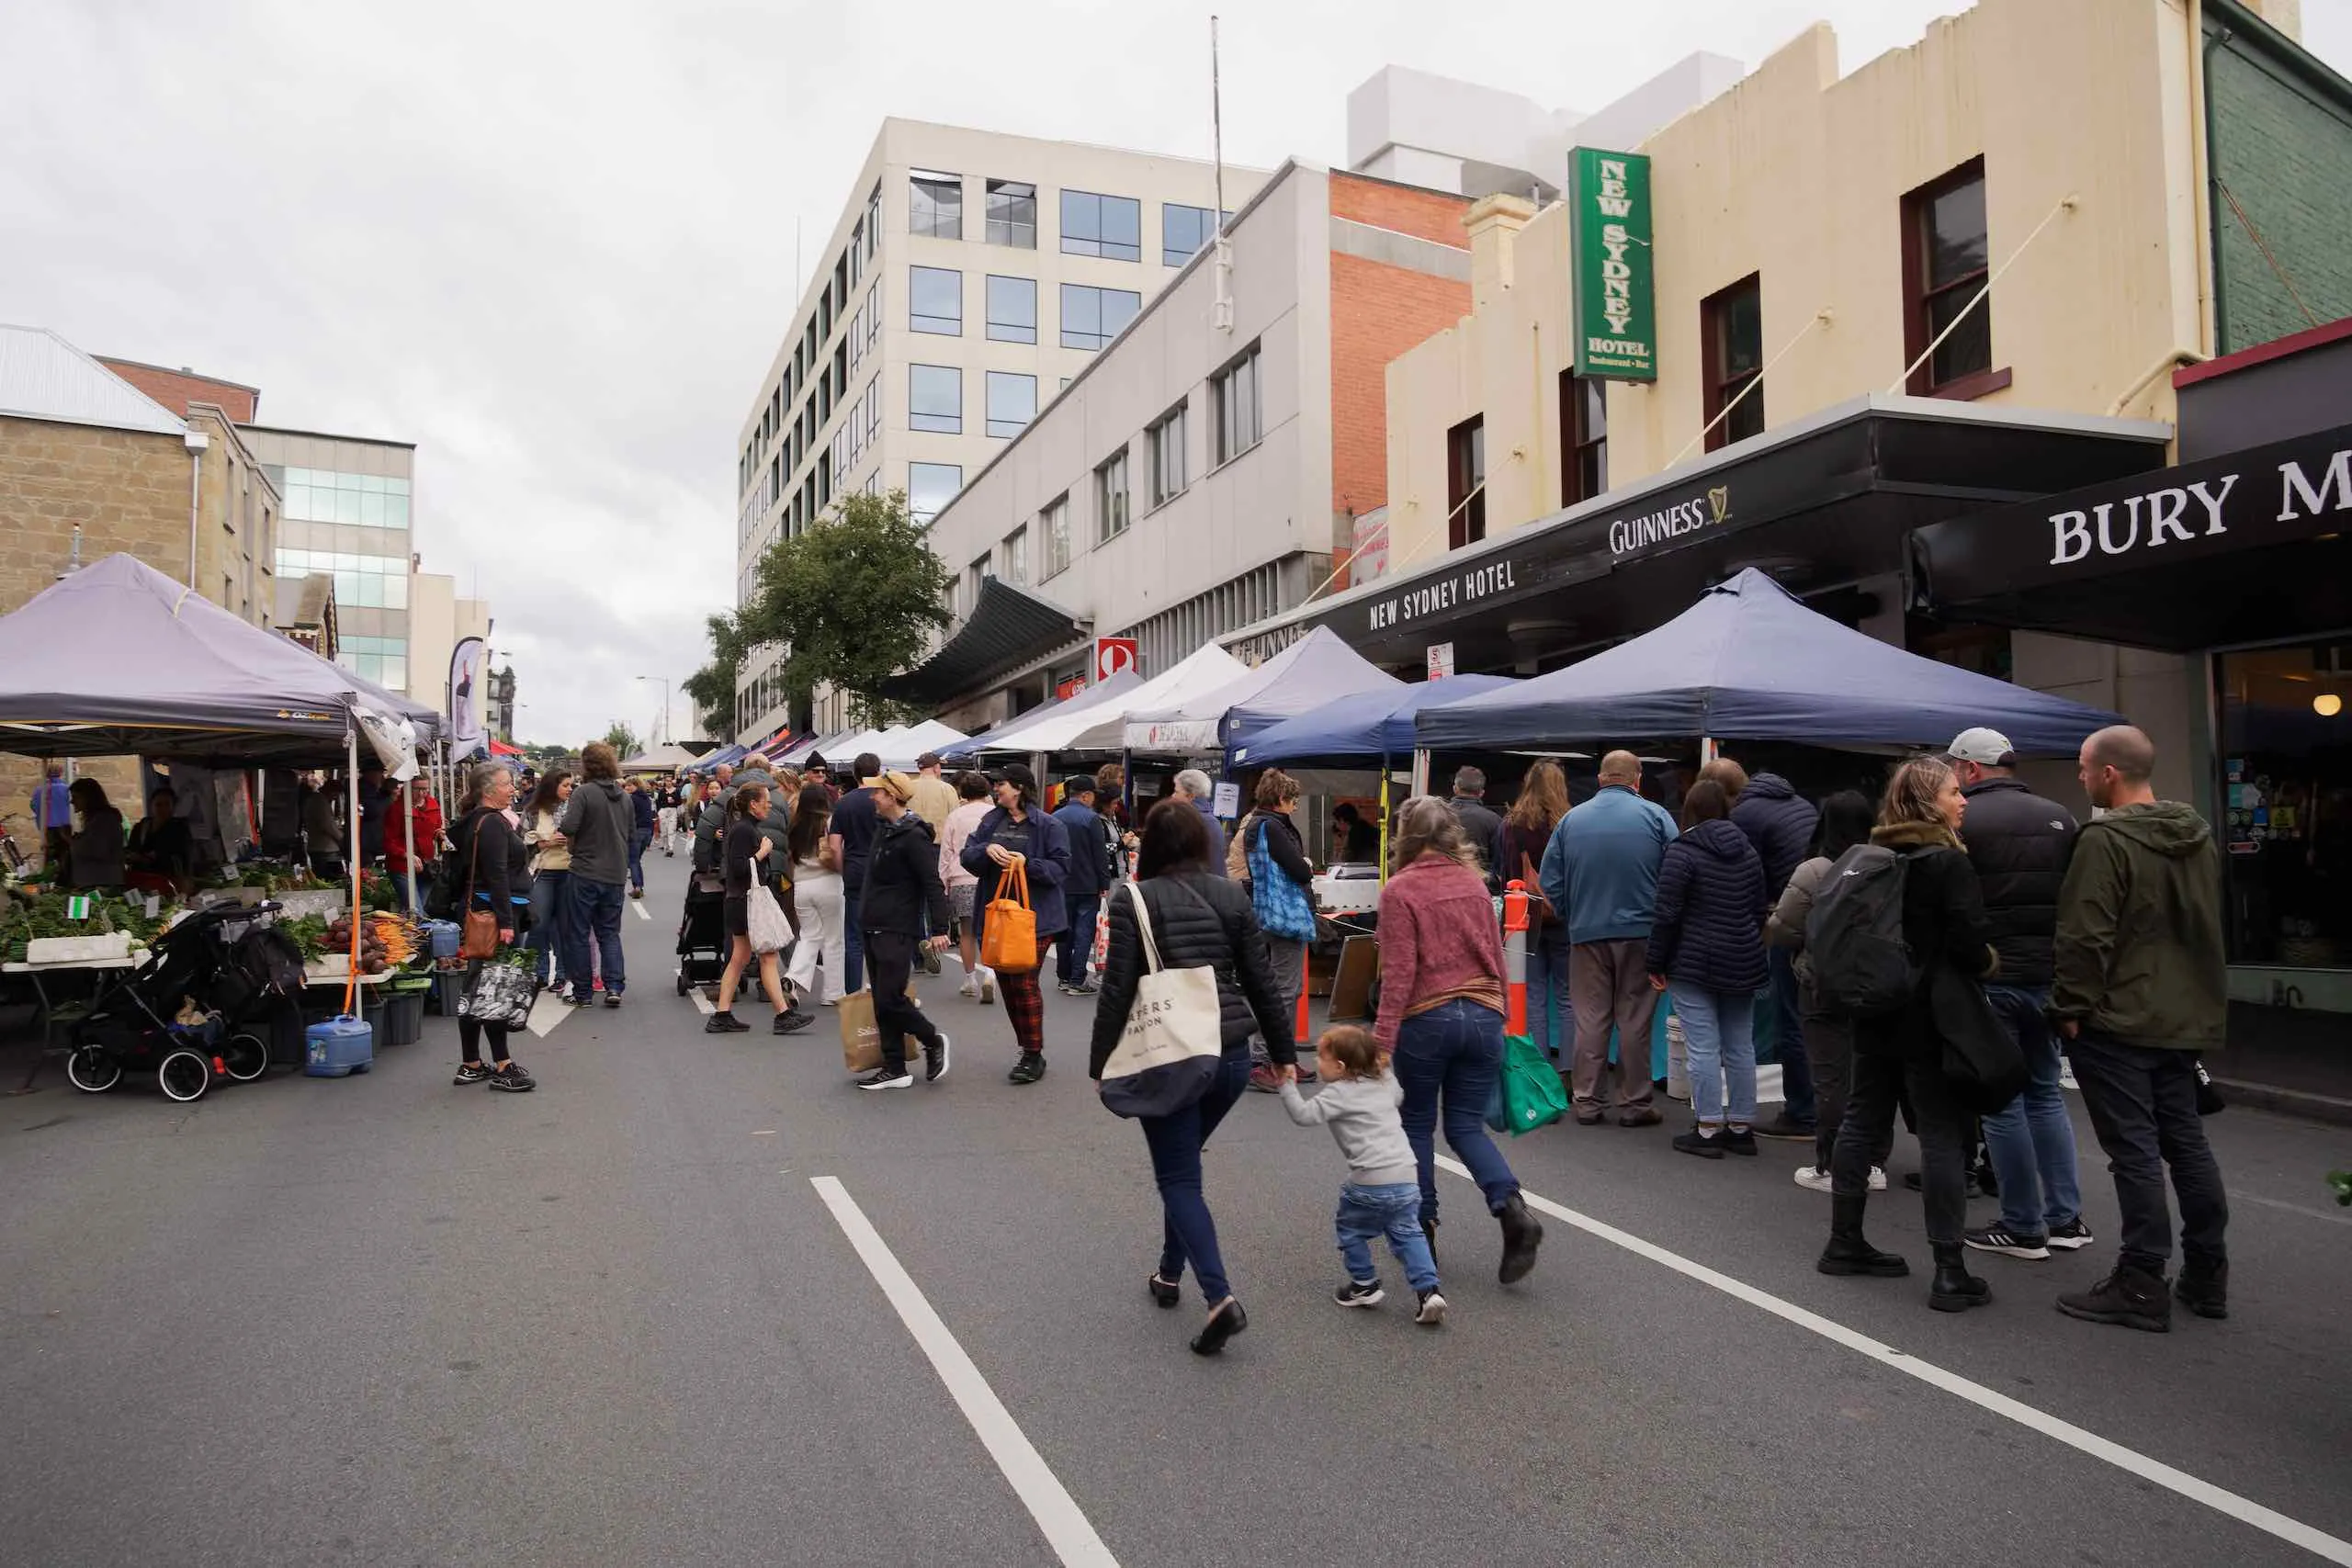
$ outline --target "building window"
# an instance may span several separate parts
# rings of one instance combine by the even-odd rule
[[[970,563],[967,575],[967,584],[970,607],[967,614],[977,609],[985,583],[995,576],[993,554],[985,554]]]
[[[917,170],[910,172],[910,232],[914,235],[953,240],[961,239],[961,175]]]
[[[911,461],[908,466],[908,501],[910,514],[915,521],[927,525],[953,500],[961,488],[961,465]]]
[[[1107,540],[1125,532],[1130,520],[1127,451],[1123,447],[1096,469],[1096,488],[1101,539]]]
[[[1062,253],[1135,262],[1141,259],[1140,202],[1136,198],[1066,190],[1061,193],[1061,247]]]
[[[989,370],[985,374],[986,433],[990,437],[1010,438],[1020,434],[1035,416],[1037,394],[1036,378],[1033,375]]]
[[[1254,344],[1212,380],[1211,387],[1216,419],[1216,463],[1221,465],[1254,446],[1262,436],[1262,422],[1260,345]]]
[[[355,474],[288,467],[282,470],[283,514],[288,520],[342,524],[368,527],[406,528],[410,522],[410,481],[401,478]]]
[[[985,238],[988,243],[1033,250],[1036,247],[1036,196],[1035,184],[991,179],[986,185]]]
[[[1037,304],[1036,281],[1032,278],[989,275],[986,280],[986,335],[989,340],[1033,344],[1037,341]]]
[[[1562,468],[1562,505],[1573,505],[1604,493],[1608,490],[1606,382],[1595,379],[1578,379],[1572,371],[1562,371],[1559,380]]]
[[[1907,391],[1929,396],[1992,370],[1989,298],[1967,310],[1987,279],[1988,252],[1983,159],[1979,157],[1904,197],[1904,269],[1906,281],[1905,363],[1918,358],[1935,338],[1967,310],[1966,317],[1909,378]]]
[[[1187,405],[1180,404],[1147,431],[1150,455],[1150,503],[1156,508],[1183,492],[1189,481],[1187,464]]]
[[[961,275],[958,271],[917,265],[910,268],[910,326],[914,332],[946,335],[961,335]]]
[[[2224,849],[2228,956],[2232,963],[2321,969],[2352,969],[2352,908],[2338,892],[2352,876],[2352,840],[2342,829],[2352,810],[2352,642],[2335,641],[2222,654],[2213,659],[2220,721],[2217,792]]]
[[[1060,286],[1060,318],[1059,339],[1061,346],[1092,351],[1105,347],[1139,311],[1141,299],[1138,292],[1066,283]]]
[[[961,434],[961,376],[957,367],[918,364],[909,366],[910,389],[910,426],[911,430],[946,434]]]
[[[1026,586],[1029,581],[1028,565],[1028,531],[1025,525],[1009,535],[1003,543],[1003,579],[1014,586]]]
[[[1216,231],[1216,213],[1210,209],[1170,203],[1163,205],[1163,265],[1170,266],[1182,266],[1211,242]]]
[[[1703,413],[1710,425],[1704,447],[1710,452],[1763,431],[1765,427],[1764,389],[1758,385],[1743,399],[1740,394],[1759,378],[1762,365],[1759,278],[1754,273],[1702,302],[1702,341],[1706,355]],[[1736,398],[1739,400],[1729,416],[1714,423]]]
[[[1049,504],[1041,515],[1045,554],[1040,581],[1048,580],[1068,568],[1072,558],[1068,495],[1064,495]]]
[[[1448,433],[1448,537],[1450,549],[1458,549],[1486,538],[1484,434],[1482,414],[1458,424]]]

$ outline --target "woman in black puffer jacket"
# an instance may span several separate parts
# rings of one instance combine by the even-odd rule
[[[1768,976],[1761,935],[1767,889],[1761,859],[1746,835],[1730,821],[1730,799],[1721,784],[1702,778],[1684,798],[1681,836],[1667,846],[1660,866],[1647,961],[1654,987],[1669,991],[1686,1039],[1696,1126],[1672,1141],[1677,1150],[1708,1158],[1758,1154],[1752,1125],[1756,1107],[1757,1076],[1752,1028],[1754,994]]]
[[[1277,1068],[1296,1061],[1291,1018],[1269,966],[1266,945],[1245,889],[1217,874],[1204,818],[1191,800],[1163,800],[1146,818],[1136,873],[1162,968],[1212,967],[1216,974],[1223,1038],[1222,1065],[1205,1094],[1193,1104],[1170,1115],[1140,1118],[1164,1208],[1163,1250],[1148,1287],[1160,1307],[1176,1306],[1183,1270],[1189,1259],[1210,1314],[1191,1347],[1198,1354],[1216,1355],[1248,1322],[1226,1279],[1214,1223],[1202,1193],[1201,1147],[1242,1094],[1250,1076],[1250,1034],[1260,1032]],[[1120,886],[1111,896],[1107,951],[1092,1036],[1089,1076],[1098,1079],[1124,1032],[1146,961],[1132,896]]]
[[[1942,1070],[1945,1021],[1937,1014],[1935,976],[1942,969],[1962,987],[1979,984],[1997,970],[1977,872],[1957,836],[1968,806],[1951,770],[1938,760],[1923,759],[1903,764],[1889,784],[1871,840],[1904,858],[1903,933],[1919,980],[1910,1002],[1900,1012],[1856,1021],[1853,1075],[1846,1115],[1832,1150],[1832,1235],[1817,1265],[1824,1274],[1899,1277],[1908,1273],[1905,1259],[1870,1247],[1862,1233],[1872,1146],[1889,1139],[1900,1100],[1910,1105],[1921,1150],[1925,1226],[1937,1266],[1930,1288],[1931,1307],[1958,1313],[1989,1302],[1989,1288],[1964,1267],[1965,1152],[1973,1141],[1972,1119]]]

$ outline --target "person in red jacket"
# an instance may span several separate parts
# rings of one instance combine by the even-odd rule
[[[444,823],[443,812],[425,778],[421,775],[401,786],[395,795],[387,819],[385,852],[386,868],[405,900],[413,842],[418,900],[422,900],[431,877]]]
[[[1531,1271],[1544,1230],[1528,1210],[1509,1164],[1487,1134],[1483,1116],[1502,1068],[1505,992],[1502,942],[1483,871],[1452,807],[1432,796],[1416,796],[1403,806],[1392,846],[1396,867],[1382,896],[1378,936],[1382,987],[1374,1033],[1403,1090],[1402,1122],[1419,1167],[1422,1228],[1434,1238],[1438,1202],[1433,1169],[1433,1140],[1442,1114],[1447,1141],[1472,1174],[1502,1232],[1501,1283],[1512,1283]]]

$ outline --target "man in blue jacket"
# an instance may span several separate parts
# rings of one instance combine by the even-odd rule
[[[1653,1103],[1651,1040],[1657,993],[1648,978],[1647,955],[1660,863],[1678,829],[1665,809],[1639,795],[1640,761],[1632,751],[1613,750],[1601,759],[1597,795],[1571,809],[1555,829],[1538,874],[1544,894],[1568,925],[1570,1001],[1577,1029],[1571,1075],[1576,1119],[1588,1126],[1602,1122],[1606,1109],[1601,1089],[1613,1024],[1619,1040],[1617,1112],[1621,1127],[1655,1125],[1663,1118]]]
[[[1093,809],[1095,784],[1091,775],[1072,775],[1064,784],[1064,804],[1051,814],[1067,830],[1070,850],[1070,864],[1063,887],[1069,925],[1057,944],[1057,974],[1061,992],[1082,997],[1094,995],[1099,987],[1087,976],[1098,915],[1106,883],[1100,818]]]
[[[1766,871],[1766,909],[1758,911],[1759,939],[1763,915],[1776,905],[1796,867],[1811,854],[1820,814],[1781,775],[1760,771],[1736,795],[1730,818],[1756,848]],[[1815,1137],[1816,1099],[1803,1045],[1793,949],[1775,945],[1767,952],[1772,998],[1774,1059],[1781,1067],[1784,1106],[1779,1117],[1754,1129],[1759,1136],[1812,1143]]]

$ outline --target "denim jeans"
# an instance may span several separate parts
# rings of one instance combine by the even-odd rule
[[[1669,982],[1668,991],[1684,1032],[1695,1118],[1704,1125],[1729,1122],[1744,1126],[1753,1124],[1757,1103],[1757,1075],[1753,1036],[1753,993],[1719,991],[1679,982]],[[1727,1089],[1729,1104],[1723,1103]]]
[[[1775,946],[1767,951],[1775,1031],[1774,1061],[1781,1066],[1784,1112],[1790,1122],[1803,1127],[1815,1127],[1817,1117],[1816,1095],[1803,1039],[1798,981],[1793,968],[1795,954],[1792,949]]]
[[[1575,1027],[1567,995],[1568,951],[1565,942],[1555,945],[1544,941],[1532,940],[1527,951],[1527,1011],[1530,1038],[1554,1059],[1560,1057],[1564,1033],[1572,1047]],[[1647,1038],[1639,1043],[1645,1055]]]
[[[1057,945],[1057,978],[1062,985],[1075,986],[1085,982],[1094,941],[1101,895],[1070,893],[1067,897],[1071,924]]]
[[[2056,1038],[2043,1013],[2049,988],[1986,985],[1986,996],[2021,1050],[2029,1075],[2028,1087],[2002,1111],[1981,1118],[1982,1133],[1999,1187],[2003,1226],[2015,1235],[2038,1238],[2079,1218],[2081,1204],[2074,1129],[2061,1086],[2061,1059]]]
[[[536,975],[543,986],[550,981],[550,968],[569,971],[571,949],[569,933],[571,922],[570,887],[571,874],[568,870],[541,871],[534,880],[530,899],[532,928],[526,941],[526,948],[535,953]]]
[[[624,885],[595,882],[575,874],[570,879],[571,926],[566,934],[566,975],[575,996],[585,997],[592,993],[592,945],[597,949],[604,987],[608,997],[619,997],[627,988],[620,928],[626,900]]]
[[[1439,1279],[1430,1242],[1419,1218],[1422,1194],[1415,1184],[1362,1185],[1343,1184],[1335,1221],[1337,1242],[1351,1280],[1361,1282],[1375,1281],[1377,1275],[1368,1244],[1373,1237],[1385,1235],[1392,1254],[1405,1269],[1409,1284],[1417,1292],[1437,1289]]]
[[[2197,1105],[2194,1056],[2188,1052],[2136,1046],[2086,1032],[2066,1047],[2086,1107],[2115,1179],[2121,1216],[2121,1263],[2162,1277],[2171,1252],[2172,1228],[2165,1190],[2166,1168],[2181,1210],[2181,1251],[2192,1270],[2209,1271],[2224,1264],[2228,1205],[2222,1173],[2207,1142]]]
[[[1147,1141],[1163,1207],[1163,1249],[1158,1269],[1160,1279],[1180,1281],[1189,1260],[1204,1303],[1212,1307],[1231,1293],[1220,1254],[1214,1221],[1203,1195],[1201,1152],[1206,1141],[1245,1090],[1250,1065],[1246,1044],[1237,1040],[1225,1043],[1218,1072],[1200,1101],[1167,1116],[1138,1118]]]
[[[644,885],[642,857],[650,841],[650,836],[641,832],[633,832],[629,842],[628,858],[630,885],[641,894]]]
[[[1404,1093],[1401,1121],[1417,1161],[1421,1197],[1420,1219],[1425,1230],[1436,1221],[1440,1205],[1434,1178],[1434,1134],[1442,1111],[1447,1141],[1481,1189],[1489,1211],[1498,1213],[1521,1186],[1485,1126],[1484,1116],[1500,1072],[1503,1016],[1492,1009],[1466,999],[1454,999],[1403,1021],[1397,1032],[1392,1065]]]

